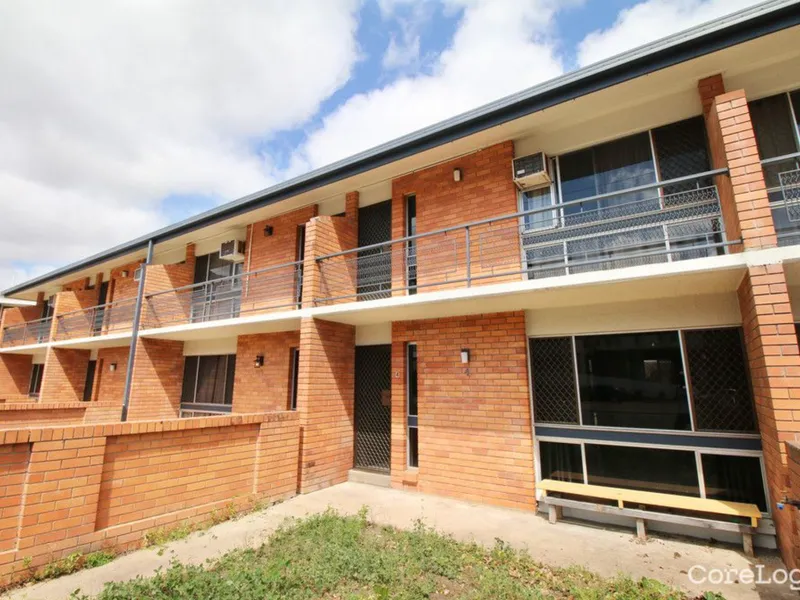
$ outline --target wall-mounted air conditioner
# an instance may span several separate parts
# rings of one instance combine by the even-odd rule
[[[133,278],[136,282],[140,281],[142,275],[143,269],[144,268],[140,267],[134,271]]]
[[[235,240],[226,241],[221,243],[219,251],[219,255],[220,259],[232,262],[240,262],[245,260],[245,241]]]
[[[514,159],[512,163],[512,176],[513,180],[519,189],[524,190],[547,186],[551,184],[551,179],[547,167],[547,158],[545,154],[541,152],[538,153]]]

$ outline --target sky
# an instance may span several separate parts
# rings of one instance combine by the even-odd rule
[[[0,290],[187,217],[619,53],[754,4],[748,0],[278,0],[5,0],[0,3],[0,82],[0,229]]]

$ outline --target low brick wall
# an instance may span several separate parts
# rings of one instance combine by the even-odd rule
[[[789,493],[790,499],[800,500],[800,443],[794,442],[786,442],[789,471]],[[786,505],[783,510],[790,512],[792,520],[792,535],[793,539],[791,545],[793,549],[792,555],[788,556],[784,553],[783,559],[790,568],[796,568],[800,569],[800,508],[796,508]]]
[[[0,430],[14,428],[25,428],[33,426],[70,425],[86,423],[95,423],[119,421],[121,414],[121,405],[116,402],[59,402],[49,403],[27,402],[15,402],[17,403],[0,404]]]
[[[294,495],[297,489],[299,426],[297,413],[291,412],[269,413],[161,421],[146,421],[86,426],[55,426],[0,431],[0,587],[28,577],[31,571],[69,554],[107,549],[123,551],[138,547],[147,531],[182,521],[203,522],[232,503],[240,510],[259,500],[278,500]]]

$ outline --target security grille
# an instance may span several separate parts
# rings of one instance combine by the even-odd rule
[[[537,423],[579,423],[572,342],[570,337],[530,339],[530,350],[534,400],[535,419]]]
[[[355,458],[354,465],[358,468],[388,471],[390,464],[391,413],[391,344],[377,346],[356,346],[355,365]]]
[[[779,180],[783,197],[785,204],[788,217],[790,221],[795,222],[800,221],[800,169],[779,173]]]
[[[756,430],[756,420],[740,328],[720,328],[684,332],[685,347],[697,430],[751,432]]]
[[[388,245],[357,252],[357,291],[359,300],[370,300],[389,297],[391,288],[392,258],[392,245]],[[358,246],[362,247],[389,241],[391,237],[391,201],[385,201],[359,209],[358,222]]]

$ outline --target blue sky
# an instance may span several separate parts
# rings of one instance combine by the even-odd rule
[[[13,84],[0,88],[0,203],[0,290],[7,286],[223,203],[253,192],[596,61],[755,3],[751,0],[325,0],[251,0],[133,3],[122,0],[88,0],[78,5],[51,0],[34,3],[10,0],[0,3],[0,21],[11,25],[0,41],[0,78]]]

